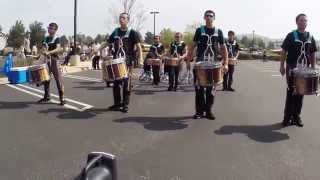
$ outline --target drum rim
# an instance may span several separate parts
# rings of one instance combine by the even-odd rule
[[[119,64],[126,63],[126,62],[125,58],[116,58],[118,59],[114,59],[107,61],[103,61],[107,64],[105,65],[110,65]]]
[[[47,65],[46,64],[42,64],[40,65],[34,65],[29,67],[29,69],[30,71],[43,69],[47,69]]]

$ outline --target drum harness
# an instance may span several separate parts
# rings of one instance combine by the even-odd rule
[[[227,41],[227,44],[229,48],[228,50],[231,55],[231,58],[234,58],[233,50],[233,46],[237,45],[236,44],[236,42],[234,39],[233,43],[229,43],[229,41]]]
[[[212,48],[213,43],[212,42],[212,37],[218,37],[218,28],[215,28],[214,34],[213,35],[209,35],[205,33],[205,30],[203,25],[201,28],[201,34],[202,36],[206,36],[208,38],[207,42],[207,46],[204,52],[203,58],[205,58],[202,60],[207,61],[211,61],[213,63],[215,60],[214,56],[215,56],[214,50]]]
[[[301,41],[298,36],[298,32],[296,31],[293,32],[294,40],[294,41],[301,44],[300,53],[299,57],[297,59],[297,67],[300,68],[306,68],[307,66],[307,61],[306,48],[306,44],[311,44],[312,34],[311,36],[308,32],[309,35],[308,40],[305,42]],[[300,64],[299,62],[300,60]]]

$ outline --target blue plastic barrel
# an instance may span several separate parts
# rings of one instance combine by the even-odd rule
[[[11,68],[9,73],[8,74],[8,79],[11,84],[19,84],[28,83],[29,81],[29,72],[28,67],[14,67],[16,68]]]

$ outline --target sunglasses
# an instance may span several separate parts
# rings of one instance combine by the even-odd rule
[[[52,27],[48,27],[48,30],[56,30],[56,28]]]

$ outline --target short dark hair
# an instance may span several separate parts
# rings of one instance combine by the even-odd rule
[[[215,16],[215,12],[212,10],[206,10],[204,14],[205,17],[208,13],[213,14],[214,18]]]
[[[297,23],[299,19],[304,16],[306,17],[307,15],[303,13],[301,13],[297,15],[296,17],[296,21]]]
[[[234,36],[235,34],[235,32],[231,30],[229,31],[228,32],[228,36],[229,34]]]
[[[128,19],[129,21],[130,19],[130,17],[129,13],[125,12],[123,12],[119,14],[121,15],[119,16],[123,15],[127,15]]]
[[[58,30],[58,26],[57,23],[53,23],[55,22],[51,23],[50,22],[49,27],[53,27],[57,30]]]

